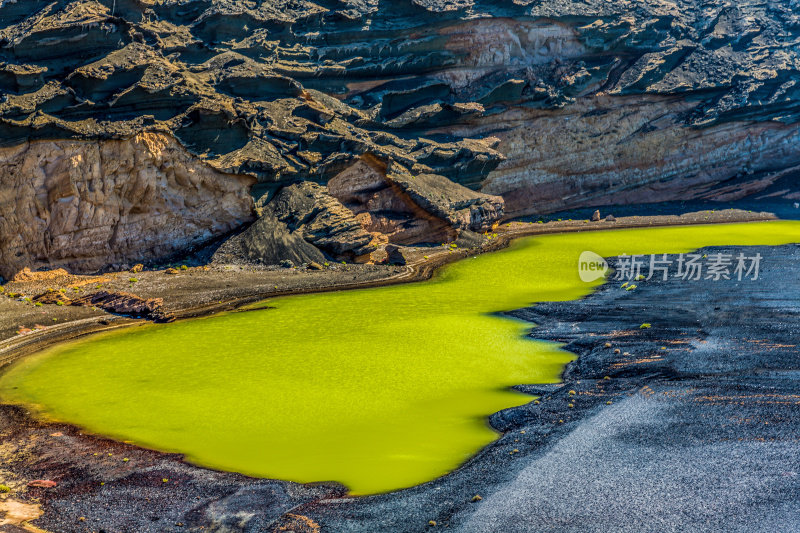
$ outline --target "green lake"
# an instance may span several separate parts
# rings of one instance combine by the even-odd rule
[[[584,249],[604,255],[686,252],[707,245],[774,245],[800,241],[800,221],[585,232],[522,238],[505,250],[468,259],[446,266],[430,282],[271,299],[259,305],[270,308],[160,325],[144,324],[56,346],[16,363],[0,379],[1,399],[35,406],[44,415],[84,427],[90,431],[161,450],[184,453],[190,462],[249,475],[307,482],[332,480],[346,484],[355,495],[385,492],[425,482],[451,471],[498,436],[486,423],[487,416],[499,410],[529,402],[532,398],[509,389],[512,385],[556,382],[571,355],[554,344],[529,339],[532,326],[496,314],[540,302],[582,298],[602,281],[589,284],[578,280],[577,258]]]

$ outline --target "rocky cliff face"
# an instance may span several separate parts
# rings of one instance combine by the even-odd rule
[[[253,202],[248,192],[255,179],[246,176],[225,174],[210,167],[189,154],[172,139],[163,135],[143,133],[127,140],[79,141],[33,141],[0,150],[0,275],[9,278],[25,266],[33,268],[63,266],[75,271],[92,271],[112,265],[131,264],[172,255],[229,232],[253,219]]]
[[[326,186],[361,222],[363,230],[381,240],[415,243],[470,226],[464,218],[479,217],[478,228],[499,218],[602,203],[626,203],[702,197],[729,199],[759,191],[800,163],[797,119],[800,22],[794,2],[606,1],[361,0],[273,1],[251,0],[3,0],[0,9],[0,144],[13,148],[35,139],[129,140],[142,131],[173,137],[195,159],[226,175],[249,176],[256,182],[251,191],[259,213],[283,187],[306,180]],[[362,162],[365,155],[386,168],[401,168],[427,191],[412,201],[384,174],[377,182]],[[373,181],[386,192],[369,201],[336,185],[336,176],[349,183]],[[459,186],[487,195],[467,208],[448,200]]]

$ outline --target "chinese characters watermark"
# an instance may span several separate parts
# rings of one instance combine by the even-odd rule
[[[759,252],[752,255],[723,253],[719,252],[704,255],[693,253],[673,255],[661,254],[641,255],[622,255],[618,257],[613,280],[632,281],[656,279],[666,280],[673,278],[688,281],[709,280],[716,281],[733,279],[739,281],[746,279],[754,281],[758,279],[762,257]],[[609,270],[609,266],[603,257],[593,252],[585,251],[579,257],[578,266],[580,279],[585,282],[591,282],[603,278]]]
[[[671,277],[689,281],[697,281],[702,279],[715,281],[735,279],[741,282],[743,279],[758,280],[760,265],[762,257],[760,253],[749,256],[742,253],[737,254],[715,253],[703,255],[689,253],[671,257],[666,254],[639,255],[623,255],[619,257],[614,279],[627,281],[640,280],[661,279],[665,281]]]

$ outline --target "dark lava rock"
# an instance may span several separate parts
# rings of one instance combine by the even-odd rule
[[[298,264],[313,262],[325,262],[326,254],[336,258],[343,257],[352,258],[368,254],[378,248],[373,242],[374,236],[366,232],[353,213],[327,192],[327,188],[311,182],[305,182],[283,188],[278,194],[263,210],[260,218],[241,233],[226,240],[214,254],[213,260],[219,262],[236,262],[242,259],[248,262],[263,264],[277,264],[286,259]]]
[[[454,242],[458,247],[465,248],[471,248],[479,246],[486,242],[486,237],[472,231],[467,230],[460,232],[458,239]]]
[[[407,261],[402,249],[395,245],[387,245],[385,248],[387,255],[385,262],[391,265],[406,265]]]
[[[345,256],[353,257],[368,254],[378,248],[373,242],[374,236],[366,232],[351,210],[347,209],[341,202],[329,194],[326,187],[310,182],[305,182],[284,188],[266,207],[263,216],[272,217],[285,224],[290,231],[299,233],[304,239],[318,248],[336,257]]]
[[[299,264],[306,263],[310,261],[324,261],[324,254],[317,248],[305,240],[301,232],[297,231],[291,231],[287,225],[270,215],[265,215],[240,233],[226,240],[216,251],[213,256],[213,261],[221,263],[235,263],[242,261],[259,264],[281,264],[284,260]]]

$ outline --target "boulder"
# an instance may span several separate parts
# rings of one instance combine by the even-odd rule
[[[385,262],[391,265],[406,265],[407,261],[406,257],[401,247],[394,245],[389,244],[385,248],[387,255]]]
[[[479,246],[486,242],[486,237],[484,236],[468,230],[464,230],[460,232],[458,239],[455,242],[458,247],[463,248],[471,248]]]

